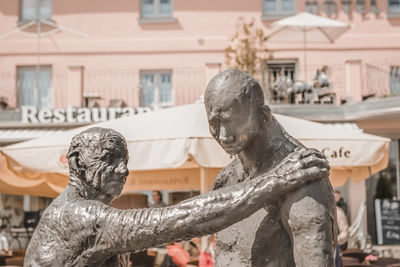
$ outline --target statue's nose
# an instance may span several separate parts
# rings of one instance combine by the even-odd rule
[[[116,173],[121,174],[127,176],[129,173],[129,171],[126,164],[122,162],[122,164],[121,162],[115,170]]]
[[[230,132],[228,131],[227,131],[226,127],[221,127],[220,130],[220,134],[219,139],[221,143],[226,144],[232,143],[234,141],[234,137],[228,133]]]

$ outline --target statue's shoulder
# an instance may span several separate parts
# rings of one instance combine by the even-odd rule
[[[51,205],[44,211],[42,216],[46,217],[49,221],[53,221],[62,222],[62,224],[69,225],[73,222],[78,223],[85,220],[94,220],[99,213],[101,213],[103,207],[108,207],[102,203],[98,201],[81,199],[82,198],[71,198],[65,195],[61,195],[55,199]]]
[[[240,181],[243,180],[244,170],[243,172],[243,167],[239,159],[240,158],[236,158],[222,170],[219,172],[216,178],[212,187],[212,190],[214,190],[231,185],[236,184]]]

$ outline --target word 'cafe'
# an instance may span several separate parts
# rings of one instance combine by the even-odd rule
[[[133,108],[129,107],[117,108],[79,108],[69,107],[66,109],[44,109],[38,110],[37,108],[29,106],[21,106],[22,114],[22,123],[85,123],[105,121],[122,117],[126,117],[141,113],[147,112],[153,109],[149,107],[145,107]]]
[[[330,158],[350,158],[351,151],[350,150],[346,150],[344,147],[340,147],[338,150],[334,150],[329,148],[324,148],[320,151],[324,154],[325,157]]]

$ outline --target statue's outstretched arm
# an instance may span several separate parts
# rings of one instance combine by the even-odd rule
[[[318,178],[327,176],[329,168],[325,160],[314,155],[308,156],[300,160],[292,155],[292,158],[287,158],[283,163],[270,173],[248,181],[185,200],[176,205],[163,208],[140,209],[130,210],[120,210],[109,207],[102,214],[103,222],[110,233],[104,233],[103,237],[112,238],[111,243],[107,241],[101,243],[113,245],[107,248],[109,252],[115,250],[115,254],[131,251],[135,251],[172,242],[209,234],[217,232],[247,217],[270,202],[275,201],[280,195]]]

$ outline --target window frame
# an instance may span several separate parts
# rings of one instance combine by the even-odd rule
[[[271,102],[273,101],[272,96],[272,91],[273,87],[272,86],[275,81],[271,80],[270,77],[274,76],[273,73],[275,71],[279,71],[283,67],[292,65],[293,75],[293,77],[290,77],[292,80],[293,85],[298,79],[299,75],[299,63],[298,59],[294,58],[290,58],[284,59],[274,59],[268,60],[265,62],[267,67],[264,71],[264,80],[265,82],[264,87],[267,92],[266,96],[270,98],[265,100]],[[271,65],[276,65],[272,68]],[[291,71],[289,68],[289,72]]]
[[[315,15],[319,15],[320,11],[320,7],[318,1],[305,1],[305,5],[304,8],[305,12],[307,12]],[[312,8],[316,8],[316,11],[314,12],[310,12]]]
[[[262,15],[261,19],[264,20],[272,20],[281,19],[296,14],[296,9],[297,7],[296,2],[298,1],[292,0],[291,0],[293,3],[293,10],[291,11],[283,11],[282,8],[283,0],[274,0],[276,3],[277,7],[275,11],[270,13],[265,13],[265,5],[266,0],[262,0]]]
[[[387,0],[387,14],[388,18],[396,18],[400,17],[400,0],[399,1],[399,2],[398,6],[396,10],[391,10],[390,1],[392,0]]]
[[[52,20],[53,12],[53,0],[49,0],[50,2],[50,12],[51,10],[50,18],[45,18],[41,17],[32,19],[27,19],[23,18],[23,14],[24,4],[25,0],[19,0],[19,4],[18,9],[19,7],[19,13],[18,24],[24,24],[29,22],[32,21],[40,19],[41,20],[54,21]],[[41,0],[37,0],[40,5]],[[41,8],[39,4],[39,6],[39,11]],[[38,15],[41,15],[41,11],[40,14]]]
[[[27,68],[35,69],[37,67],[34,65],[17,65],[16,68],[16,91],[17,103],[17,107],[20,108],[25,105],[21,105],[23,100],[23,92],[22,88],[19,83],[20,75],[19,77],[20,69]],[[39,107],[39,109],[48,108],[52,108],[53,106],[53,66],[51,65],[40,65],[40,68],[50,68],[50,78],[49,83],[50,85],[47,92],[48,100],[47,105],[44,107]],[[39,100],[37,98],[38,102],[33,105],[38,108]],[[36,82],[36,76],[35,78],[35,84]],[[33,101],[35,102],[35,98]]]
[[[400,96],[400,66],[398,65],[392,65],[394,66],[390,66],[389,73],[389,87],[391,95]],[[395,77],[393,74],[395,71],[398,76]],[[399,88],[397,89],[392,88],[396,85]]]
[[[149,69],[147,70],[140,70],[139,77],[139,106],[142,107],[154,106],[165,107],[170,107],[174,105],[174,98],[173,77],[173,73],[172,69]],[[142,76],[146,74],[154,74],[154,96],[154,101],[148,105],[143,105],[142,94],[142,90],[143,86],[142,83]],[[170,74],[171,80],[171,88],[170,95],[171,93],[171,98],[169,102],[162,102],[160,101],[161,79],[161,75],[163,74]],[[156,97],[156,94],[158,94],[158,97]]]
[[[174,5],[173,0],[170,0],[171,10],[172,11],[168,14],[161,14],[160,12],[161,0],[153,0],[154,2],[154,13],[150,15],[147,15],[143,14],[142,10],[143,6],[143,1],[145,0],[140,0],[139,3],[139,23],[150,22],[174,22],[177,20],[173,17],[174,9]]]

